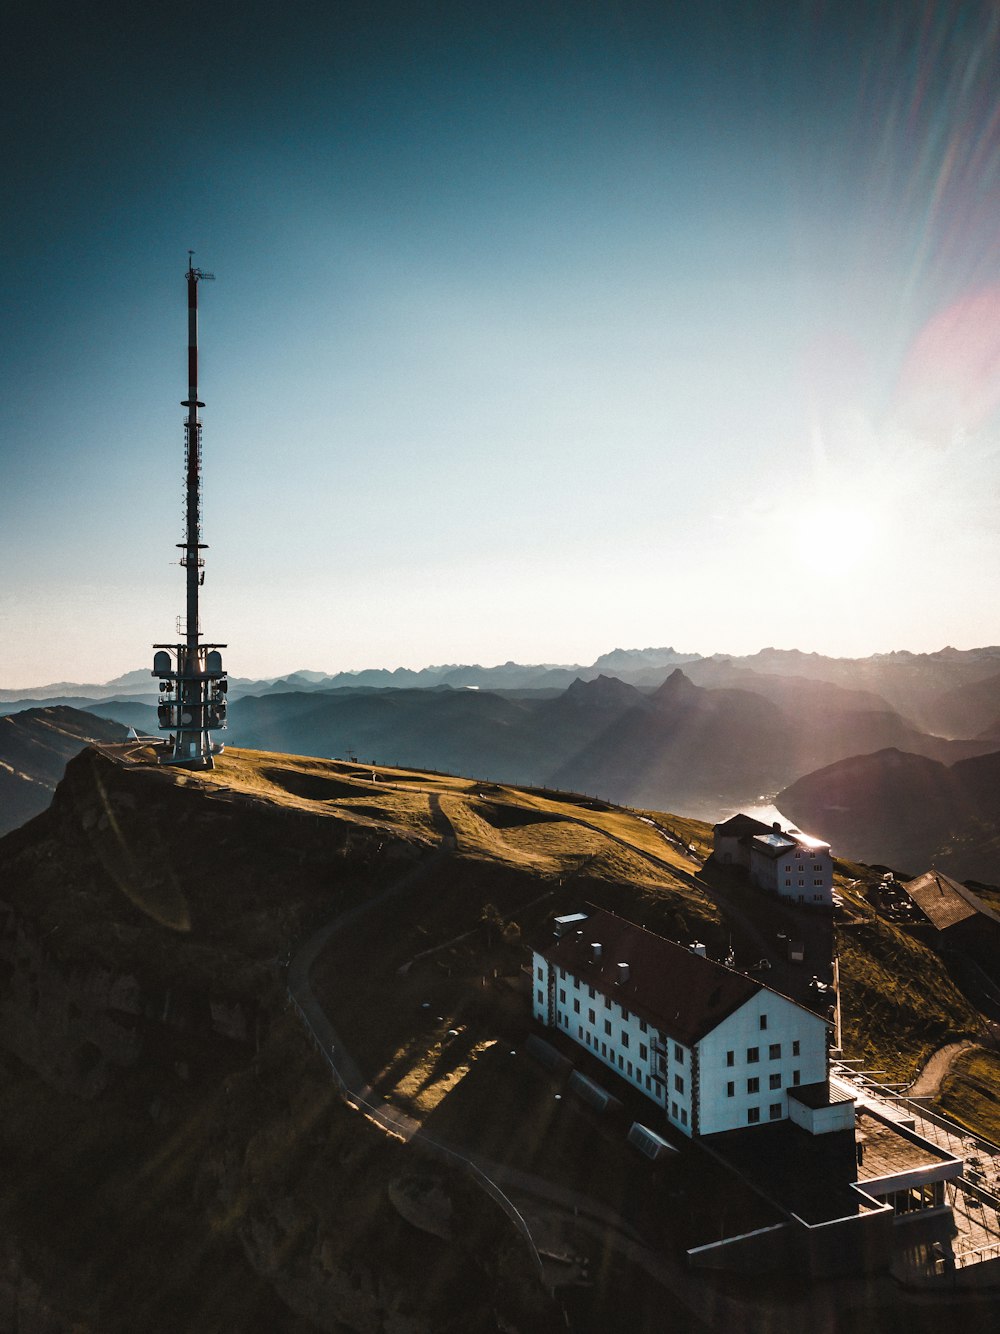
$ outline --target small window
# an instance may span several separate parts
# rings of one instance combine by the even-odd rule
[[[594,999],[596,995],[595,990],[593,986],[588,985],[587,990],[589,999]]]
[[[790,887],[792,883],[791,878],[786,878],[785,881],[785,885],[786,887]]]
[[[624,1049],[629,1047],[629,1034],[624,1030],[622,1030],[621,1035],[621,1045]]]
[[[580,1003],[579,999],[574,998],[573,1003],[573,1007],[574,1013],[579,1014],[581,1010]]]
[[[537,968],[537,976],[539,980],[543,979],[544,975],[543,968],[540,964]]]
[[[611,998],[605,995],[603,998],[605,1008],[610,1010],[612,1006]]]
[[[678,1105],[675,1101],[671,1101],[671,1114],[674,1119],[678,1119]]]
[[[674,1045],[674,1058],[677,1063],[683,1064],[684,1060],[684,1051],[676,1042]]]
[[[757,1124],[760,1120],[760,1109],[757,1107],[750,1107],[747,1112],[747,1120],[748,1124]]]
[[[768,1025],[768,1018],[766,1014],[761,1014],[759,1018],[759,1027],[761,1031],[767,1030]]]
[[[814,878],[814,887],[822,887],[824,883],[823,878]]]
[[[564,988],[560,988],[559,993],[559,1001],[564,1004],[566,1001],[566,992]]]
[[[648,1059],[648,1049],[646,1044],[640,1043],[639,1046],[639,1054],[640,1060],[645,1061]]]
[[[619,1053],[618,1058],[618,1065],[620,1070],[624,1070],[624,1057]]]
[[[804,878],[799,878],[798,881],[798,886],[800,887],[804,886],[805,882]]]
[[[755,1094],[759,1092],[760,1082],[758,1077],[754,1077],[747,1080],[747,1094]]]
[[[610,1037],[612,1030],[612,1026],[610,1020],[604,1020],[604,1030],[606,1035]]]
[[[626,1064],[627,1073],[629,1078],[633,1078],[633,1067],[631,1061],[628,1061]]]
[[[642,1034],[646,1034],[648,1030],[648,1026],[645,1020],[640,1019],[639,1024],[639,1029]]]
[[[606,1045],[602,1040],[601,1045],[601,1051],[602,1057],[607,1058],[607,1049]]]
[[[732,1080],[727,1083],[727,1097],[731,1098],[735,1096],[735,1084]]]
[[[630,1015],[628,1009],[624,1007],[621,1007],[621,1017],[623,1022],[628,1022]]]
[[[681,1108],[680,1113],[680,1118],[682,1125],[687,1125],[687,1112],[685,1108]]]
[[[782,1086],[782,1077],[780,1073],[770,1075],[769,1080],[769,1088],[772,1090],[779,1090]]]
[[[800,1085],[800,1071],[795,1069],[792,1073],[792,1082],[794,1086]]]
[[[591,1045],[591,1036],[589,1031],[585,1033],[585,1042],[587,1046]]]
[[[539,1004],[543,1004],[544,1000],[544,994],[542,990],[538,990],[537,995],[537,999]]]
[[[679,1075],[674,1075],[674,1086],[676,1091],[682,1094],[684,1093],[684,1079]]]
[[[782,1110],[782,1106],[780,1102],[770,1104],[769,1113],[770,1120],[776,1120],[781,1118]]]
[[[769,1059],[773,1060],[781,1058],[781,1046],[780,1042],[775,1044],[770,1044],[769,1049]]]
[[[733,1067],[735,1063],[735,1051],[729,1050],[726,1055],[726,1061],[727,1067]]]
[[[663,1096],[663,1089],[659,1081],[654,1080],[654,1085],[655,1091],[657,1098],[662,1100]]]
[[[581,1024],[578,1028],[578,1037],[581,1041],[583,1037],[583,1028]]]
[[[792,1052],[793,1056],[800,1056],[800,1040],[793,1040],[792,1045]]]
[[[755,1047],[747,1048],[746,1057],[747,1063],[755,1063],[759,1061],[759,1048]]]

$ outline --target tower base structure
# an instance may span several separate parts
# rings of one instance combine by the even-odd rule
[[[214,769],[214,756],[224,750],[223,742],[213,742],[210,732],[226,728],[228,679],[222,664],[221,644],[175,645],[158,644],[154,658],[152,676],[159,678],[158,722],[160,731],[171,733],[159,763],[202,769]]]

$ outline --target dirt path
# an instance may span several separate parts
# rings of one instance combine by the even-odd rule
[[[978,1045],[972,1041],[967,1039],[948,1044],[936,1051],[929,1059],[905,1092],[905,1096],[916,1097],[932,1097],[937,1094],[944,1079],[948,1074],[955,1059],[963,1052]]]

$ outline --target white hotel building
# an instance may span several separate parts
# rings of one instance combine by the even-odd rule
[[[788,1119],[817,1134],[853,1126],[854,1101],[830,1097],[827,1056],[828,1021],[748,976],[604,911],[587,918],[563,919],[551,941],[532,951],[533,1015],[540,1023],[559,1030],[662,1108],[669,1124],[688,1136],[702,1136]]]
[[[721,863],[741,865],[757,885],[791,902],[831,908],[833,899],[833,861],[829,844],[795,829],[782,830],[778,821],[769,826],[743,814],[739,814],[713,827],[714,854]]]

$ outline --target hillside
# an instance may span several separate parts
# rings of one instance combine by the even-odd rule
[[[708,864],[708,827],[677,817],[626,811],[567,794],[259,752],[229,751],[209,774],[157,769],[137,745],[86,751],[72,761],[48,811],[0,841],[0,1017],[5,1055],[1,1133],[9,1179],[1,1208],[2,1302],[44,1327],[84,1334],[220,1329],[461,1331],[565,1328],[508,1219],[464,1172],[392,1140],[343,1105],[284,998],[284,962],[315,927],[337,915],[346,924],[316,961],[313,978],[378,1092],[409,1108],[433,1131],[566,1189],[584,1189],[606,1210],[626,1212],[663,1253],[713,1236],[715,1200],[729,1189],[699,1165],[681,1211],[649,1192],[649,1172],[585,1118],[552,1117],[551,1085],[518,1055],[529,1027],[520,981],[525,939],[553,915],[591,903],[612,908],[680,940],[702,939],[718,958],[731,941],[744,967],[755,961],[791,912]],[[852,1043],[883,1060],[915,1064],[945,1031],[975,1031],[976,1020],[929,951],[899,945],[891,926],[881,936],[855,935],[846,971],[850,979],[879,975],[871,950],[893,955],[892,988],[906,993],[891,1022],[869,996],[848,1014]],[[624,1312],[634,1328],[700,1330],[700,1318],[676,1301],[665,1316],[661,1289],[612,1245],[613,1232],[589,1230],[568,1243],[594,1257],[586,1311],[573,1328],[607,1330]],[[521,1204],[543,1229],[573,1227],[527,1191]],[[775,959],[771,983],[790,986],[796,969]],[[686,1192],[684,1169],[670,1189]]]
[[[837,848],[850,848],[857,858],[909,870],[916,874],[932,865],[959,879],[973,878],[1000,884],[1000,819],[995,798],[1000,786],[1000,753],[996,752],[958,761],[950,765],[890,748],[873,754],[851,757],[805,777],[780,792],[776,800],[790,818],[808,828],[820,829]]]
[[[69,707],[48,707],[31,709],[0,718],[0,834],[5,833],[37,815],[47,807],[68,761],[92,741],[111,742],[124,739],[126,729],[121,725]]]

